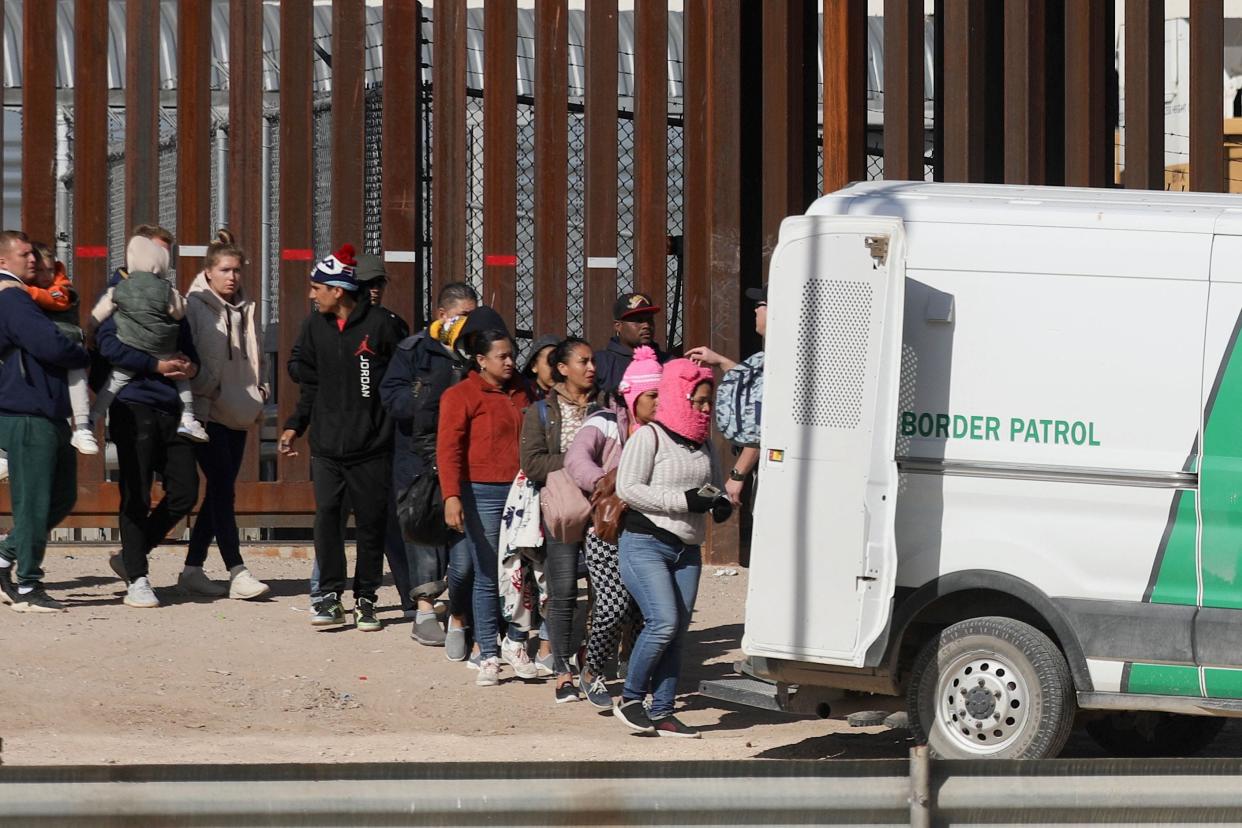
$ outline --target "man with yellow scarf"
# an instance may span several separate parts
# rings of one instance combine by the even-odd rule
[[[433,462],[441,395],[465,376],[469,366],[454,349],[471,314],[478,309],[478,295],[471,285],[451,282],[442,287],[437,298],[437,316],[428,329],[402,340],[380,386],[381,400],[396,424],[393,490],[400,493]],[[468,636],[473,578],[468,542],[463,538],[454,543],[436,547],[407,544],[413,597],[418,601],[411,636],[423,646],[446,646],[446,656],[453,661],[465,660],[469,652]],[[447,580],[451,616],[446,630],[437,619],[433,602],[445,589]]]

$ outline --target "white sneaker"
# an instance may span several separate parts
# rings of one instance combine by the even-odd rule
[[[196,418],[191,417],[187,417],[182,419],[177,431],[177,433],[190,439],[196,442],[204,443],[209,441],[209,437],[203,426]]]
[[[95,455],[99,453],[99,445],[93,432],[89,429],[84,427],[74,429],[70,442],[71,446],[77,450],[81,455]]]
[[[6,458],[0,456],[0,481],[7,479],[9,475],[8,462]]]
[[[526,643],[511,640],[506,636],[501,645],[501,656],[505,662],[512,666],[517,676],[523,679],[535,679],[538,673],[537,666],[531,660],[526,648]]]
[[[229,598],[240,600],[252,600],[265,595],[270,591],[270,587],[253,576],[244,565],[239,565],[230,569],[230,581],[228,591]]]
[[[230,591],[222,584],[211,580],[205,573],[202,567],[196,567],[186,566],[179,576],[177,584],[178,588],[189,594],[211,597],[222,597]]]
[[[495,686],[499,684],[499,660],[494,657],[481,660],[479,666],[475,684],[478,686]]]
[[[130,583],[124,602],[128,606],[138,608],[159,608],[160,603],[151,586],[148,577],[143,576]]]

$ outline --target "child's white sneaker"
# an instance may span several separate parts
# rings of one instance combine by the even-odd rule
[[[196,419],[192,417],[184,417],[181,422],[178,428],[178,434],[185,436],[194,441],[204,443],[209,441],[209,436],[200,422]]]
[[[99,453],[99,446],[94,434],[88,427],[80,427],[74,429],[70,442],[72,447],[77,450],[80,454],[87,455],[95,455]]]

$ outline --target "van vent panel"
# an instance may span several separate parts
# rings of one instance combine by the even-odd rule
[[[797,424],[842,429],[854,429],[859,427],[865,383],[873,297],[873,289],[870,283],[839,280],[812,280],[804,285],[795,366],[794,420]]]

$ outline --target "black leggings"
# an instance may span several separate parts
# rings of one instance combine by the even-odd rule
[[[544,613],[554,659],[554,670],[559,674],[571,672],[569,661],[574,654],[572,645],[575,611],[578,594],[578,557],[580,544],[562,543],[551,538],[545,529],[545,535],[548,539],[544,567],[548,596]]]

